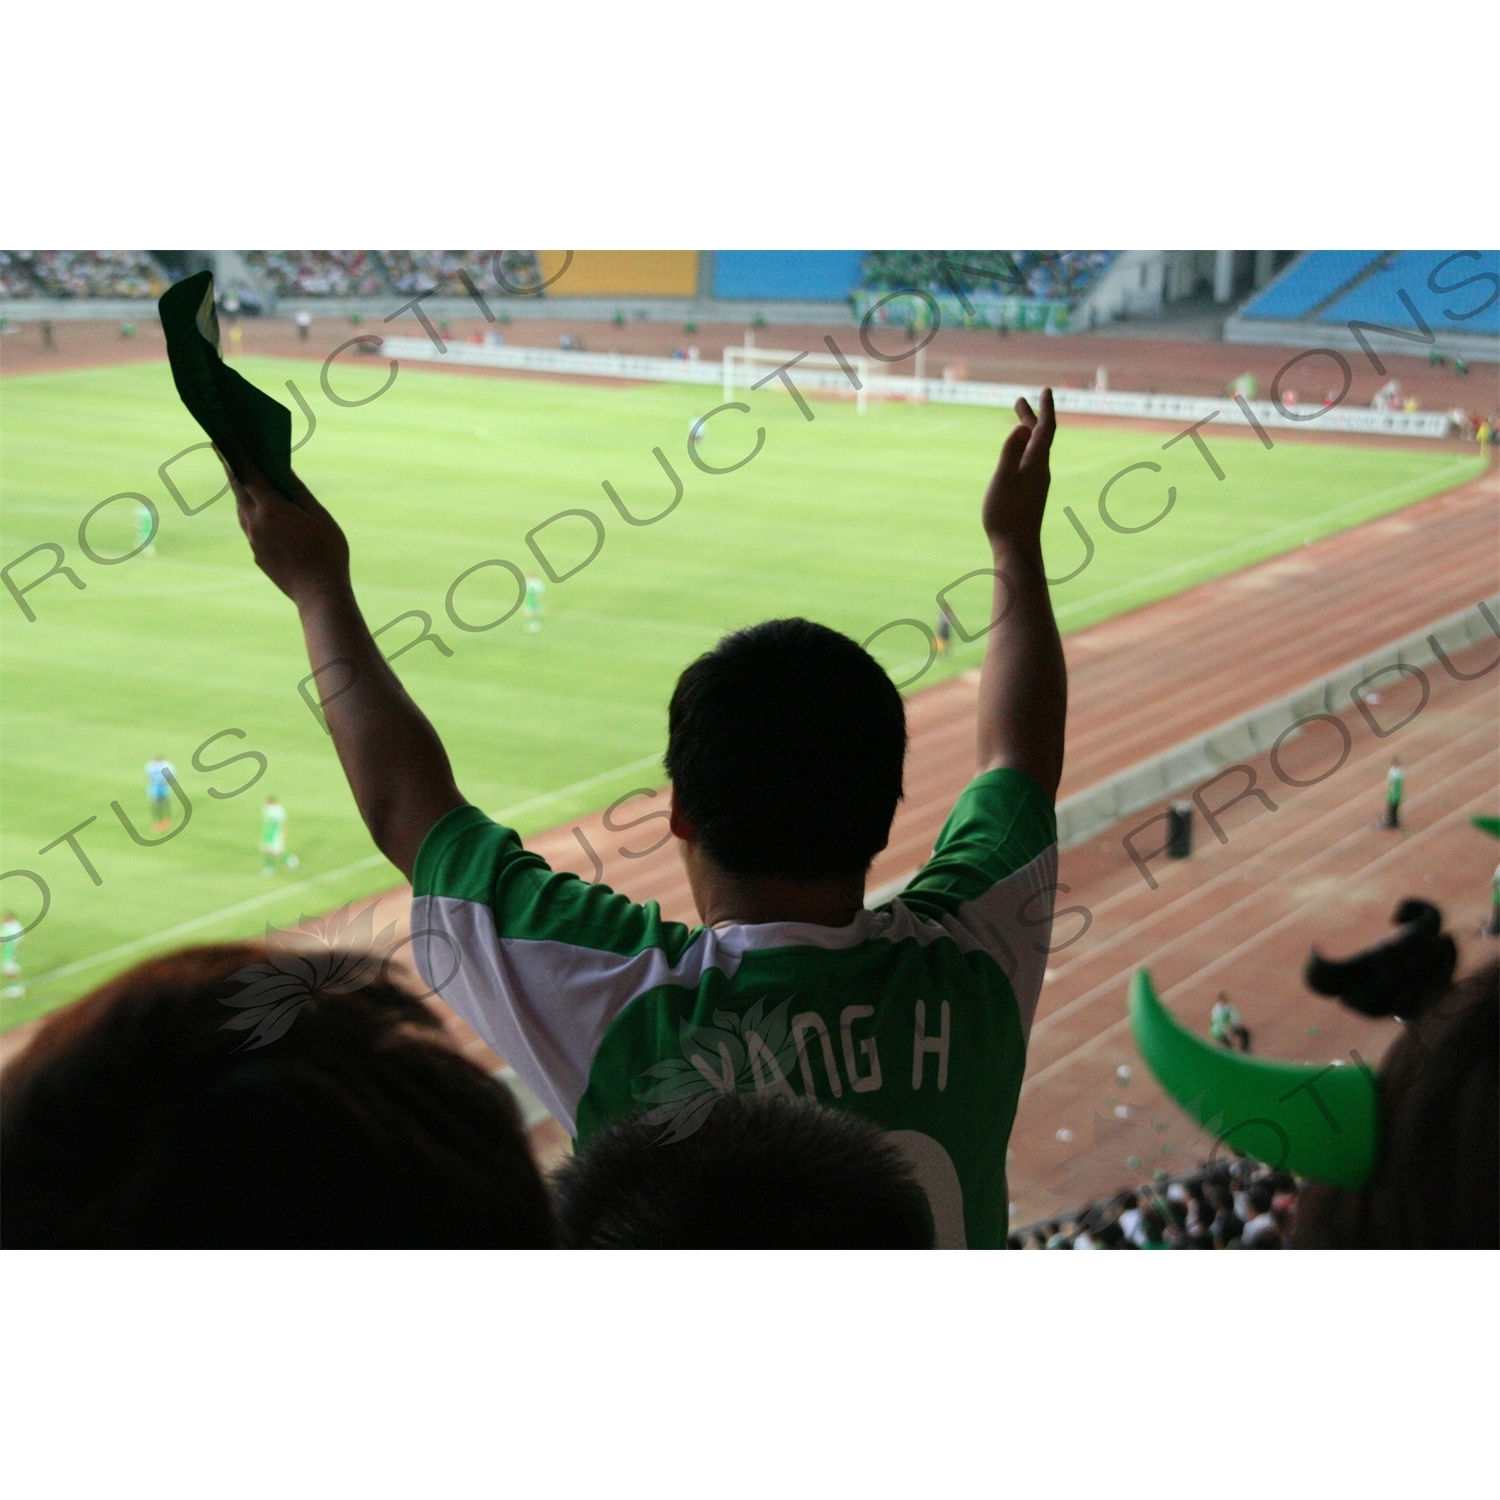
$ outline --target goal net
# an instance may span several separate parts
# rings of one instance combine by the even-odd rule
[[[764,386],[783,375],[799,389],[843,396],[854,396],[859,414],[866,413],[872,382],[871,361],[862,355],[854,357],[845,354],[831,341],[825,340],[829,345],[828,352],[760,348],[748,343],[744,346],[726,346],[723,353],[723,398],[726,403],[734,400],[736,390],[747,391]],[[873,377],[879,383],[879,371]]]

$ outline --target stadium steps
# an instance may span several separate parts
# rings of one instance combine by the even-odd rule
[[[275,290],[271,278],[247,259],[243,252],[232,250],[217,250],[209,252],[213,269],[216,294],[222,296],[232,294],[250,297],[260,308],[275,307]]]
[[[403,296],[395,288],[386,265],[383,252],[374,250],[366,250],[364,253],[375,272],[385,292],[393,297]]]

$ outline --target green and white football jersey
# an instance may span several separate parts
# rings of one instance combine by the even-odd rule
[[[509,830],[470,805],[445,814],[424,840],[413,877],[412,948],[424,980],[494,1047],[580,1142],[614,1119],[648,1110],[661,1122],[663,1145],[691,1133],[725,1091],[780,1091],[858,1113],[891,1133],[929,1194],[941,1246],[999,1247],[1007,1234],[1006,1150],[1023,1074],[1026,1044],[1045,968],[1056,879],[1055,811],[1037,783],[1023,772],[999,769],[976,778],[958,799],[927,864],[900,896],[842,928],[790,922],[693,928],[662,920],[656,903],[637,904],[603,886],[553,871]]]
[[[280,852],[284,848],[286,813],[284,806],[278,803],[263,804],[261,811],[261,825],[260,846],[262,850]]]
[[[13,977],[19,974],[19,948],[25,929],[14,917],[0,923],[0,968],[6,977]]]

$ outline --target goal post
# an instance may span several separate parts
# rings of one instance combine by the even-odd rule
[[[802,350],[781,350],[758,347],[748,342],[745,346],[727,345],[723,352],[723,398],[726,403],[734,400],[736,390],[749,390],[763,384],[786,366],[788,378],[801,388],[827,393],[855,396],[857,413],[866,414],[871,384],[870,361],[862,356],[850,358],[832,349],[825,353]]]

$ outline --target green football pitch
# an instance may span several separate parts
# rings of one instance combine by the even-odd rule
[[[752,412],[717,416],[701,456],[728,467],[765,431],[761,452],[733,473],[705,475],[687,459],[688,425],[719,399],[711,388],[496,379],[404,367],[387,393],[361,407],[338,407],[321,392],[316,363],[245,358],[242,372],[283,400],[291,378],[315,413],[317,429],[293,462],[350,534],[357,588],[372,627],[425,610],[449,655],[427,640],[401,655],[396,668],[445,738],[466,796],[528,832],[593,809],[660,778],[666,703],[676,673],[728,629],[774,615],[805,614],[864,640],[892,620],[935,621],[937,592],[988,561],[976,514],[1009,414],[961,407],[814,402],[809,423],[777,383],[749,396]],[[25,595],[34,623],[3,590],[3,866],[40,873],[51,890],[51,910],[23,942],[26,994],[5,1002],[0,1024],[11,1026],[71,998],[145,954],[183,942],[249,935],[395,884],[396,871],[371,849],[329,741],[297,690],[307,670],[293,607],[254,569],[227,496],[189,518],[170,498],[157,467],[202,437],[178,402],[165,363],[8,378],[0,383],[0,492],[5,563],[43,542],[61,545],[83,589],[58,574]],[[1085,552],[1063,510],[1071,506],[1096,548],[1088,567],[1053,592],[1065,633],[1420,499],[1478,473],[1479,461],[1447,452],[1284,442],[1267,452],[1253,434],[1211,429],[1208,440],[1227,477],[1217,480],[1189,440],[1163,450],[1163,432],[1064,424],[1056,442],[1047,538],[1051,573],[1073,573]],[[520,612],[492,631],[464,632],[444,614],[449,584],[472,565],[500,557],[537,573],[525,535],[562,510],[589,510],[604,526],[604,544],[590,564],[546,591],[544,629],[527,635]],[[154,553],[111,565],[85,556],[78,527],[91,508],[120,493],[146,495],[161,511]],[[112,803],[151,837],[142,766],[157,753],[172,761],[193,810],[178,835],[155,848],[133,843]],[[286,805],[298,871],[262,877],[257,849],[259,803],[271,791]],[[461,584],[455,607],[472,624],[496,617],[515,600],[511,574],[488,567]],[[125,497],[96,512],[84,538],[97,558],[119,557],[135,545],[134,501]],[[558,518],[537,538],[558,574],[587,557],[597,533],[585,517]],[[886,630],[872,646],[900,680],[919,672],[928,651],[911,624]],[[189,506],[221,487],[210,453],[196,451],[168,471]],[[608,480],[636,516],[656,515],[673,497],[655,447],[683,478],[683,500],[656,525],[626,525],[601,486]],[[1149,523],[1175,485],[1176,506],[1152,529],[1125,535],[1101,523],[1098,494],[1112,474],[1149,461],[1113,486],[1110,513],[1125,527]],[[386,364],[339,364],[336,389],[348,399],[378,389]],[[952,590],[957,618],[973,631],[987,616],[987,577]],[[193,755],[213,734],[230,729],[199,757],[209,767],[250,749],[266,757],[265,776],[236,797],[254,762],[201,773]],[[979,640],[960,642],[912,687],[978,664]],[[32,881],[12,875],[0,898],[30,922],[41,900]],[[48,570],[54,555],[39,551],[9,574],[21,589]],[[419,634],[414,616],[381,638],[391,652]],[[71,830],[99,876],[97,886],[65,840]]]

